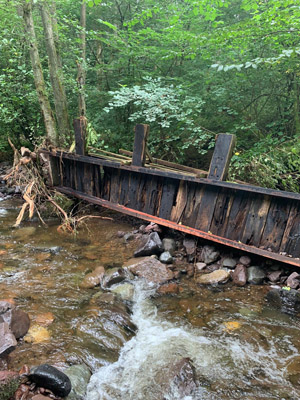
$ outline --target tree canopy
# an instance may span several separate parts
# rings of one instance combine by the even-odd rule
[[[86,106],[81,106],[88,120],[88,130],[92,144],[114,152],[121,148],[132,149],[134,123],[150,123],[150,150],[155,156],[203,168],[207,166],[216,133],[227,132],[237,134],[237,148],[231,164],[230,178],[275,188],[299,191],[300,141],[300,46],[299,42],[300,8],[296,0],[164,0],[157,2],[150,0],[88,0],[84,5],[86,9],[85,25],[82,19],[82,3],[69,0],[1,1],[0,5],[1,20],[0,101],[0,153],[8,150],[7,137],[13,138],[17,144],[35,145],[44,139],[47,129],[41,108],[41,92],[36,85],[31,53],[33,39],[24,22],[24,11],[29,4],[31,8],[37,47],[45,85],[42,92],[49,102],[61,145],[70,146],[69,121],[83,113],[78,109],[78,96],[84,94]]]

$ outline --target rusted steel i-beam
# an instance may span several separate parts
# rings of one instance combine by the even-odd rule
[[[76,197],[94,204],[100,205],[103,207],[152,222],[186,233],[227,246],[260,256],[299,267],[300,267],[300,259],[289,258],[285,256],[252,246],[251,246],[206,232],[186,226],[177,224],[177,223],[139,211],[95,197],[95,196],[88,195],[72,189],[64,187],[57,187],[57,190],[64,194]]]

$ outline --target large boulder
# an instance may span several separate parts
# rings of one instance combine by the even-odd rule
[[[155,254],[158,255],[163,251],[163,247],[162,242],[157,232],[152,232],[147,238],[146,242],[140,248],[135,251],[134,255],[135,257],[139,257],[150,256]]]
[[[71,382],[72,388],[70,393],[67,397],[67,400],[83,400],[85,396],[87,387],[91,376],[91,373],[89,369],[84,363],[80,365],[74,365],[63,371],[69,378]]]
[[[167,268],[165,264],[162,263],[158,260],[154,258],[150,257],[145,257],[140,260],[136,260],[132,264],[127,266],[128,270],[133,273],[133,274],[143,278],[150,283],[157,284],[161,284],[170,280],[174,278],[174,273]]]
[[[154,380],[162,387],[163,397],[158,400],[173,398],[178,398],[182,399],[187,397],[185,396],[192,396],[195,391],[197,387],[196,382],[196,376],[194,367],[191,360],[188,358],[184,358],[169,366],[168,371],[166,367],[161,372],[160,370]]]
[[[71,382],[69,378],[66,374],[54,367],[48,364],[42,364],[32,370],[28,376],[28,378],[30,381],[35,383],[38,387],[42,387],[50,390],[56,395],[62,397],[66,397],[70,393],[71,389]]]
[[[230,272],[227,271],[223,269],[219,269],[210,273],[198,275],[196,278],[196,282],[200,284],[212,284],[223,283],[227,282],[230,276]]]

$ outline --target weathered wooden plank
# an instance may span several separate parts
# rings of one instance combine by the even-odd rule
[[[151,176],[148,179],[148,181],[147,196],[144,208],[145,213],[151,214],[154,215],[155,213],[155,205],[157,204],[158,194],[158,187],[160,180],[161,179],[156,176]]]
[[[143,124],[137,124],[135,127],[135,133],[134,146],[132,158],[132,165],[140,167],[144,166],[146,158],[146,152],[147,138],[149,131],[149,125]]]
[[[216,142],[215,147],[210,166],[208,173],[208,178],[211,179],[221,180],[225,180],[228,172],[230,162],[235,145],[236,140],[235,135],[225,134],[218,134],[216,137]]]
[[[205,187],[202,193],[201,201],[198,212],[196,222],[194,227],[205,232],[209,232],[215,208],[217,197],[220,189],[216,187]]]
[[[140,181],[140,174],[135,173],[131,173],[130,175],[130,179],[128,193],[128,205],[129,207],[134,209],[138,209],[137,198],[137,193]]]
[[[300,267],[300,261],[299,259],[287,257],[273,252],[261,249],[241,243],[240,242],[221,237],[189,227],[151,215],[122,206],[121,205],[112,203],[103,199],[100,199],[93,196],[89,196],[69,188],[57,187],[60,192],[82,199],[91,203],[97,204],[110,209],[152,222],[174,229],[221,244],[254,254],[281,262]],[[300,226],[299,222],[297,226]]]
[[[181,219],[185,209],[187,202],[187,182],[181,180],[179,186],[176,198],[176,200],[175,204],[172,209],[170,219],[175,222],[178,223]]]
[[[176,195],[178,189],[179,181],[171,179],[165,179],[163,183],[161,200],[160,203],[159,211],[159,215],[158,215],[160,218],[169,219],[171,214],[172,208],[175,201],[175,193]]]
[[[298,258],[300,257],[300,203],[293,202],[291,206],[289,215],[285,230],[282,239],[280,246],[280,252],[288,254]]]
[[[290,211],[291,205],[292,204],[282,199],[273,199],[270,205],[263,234],[259,244],[259,246],[276,252],[279,250],[280,246],[287,223]]]
[[[251,245],[258,246],[260,242],[264,227],[266,223],[268,213],[270,205],[270,196],[265,196],[257,195],[259,196],[252,197],[252,201],[249,210],[242,236],[241,241],[243,243]]]
[[[84,181],[83,179],[84,191],[89,195],[93,195],[94,179],[92,168],[91,169],[92,165],[84,163]]]
[[[102,195],[101,197],[106,200],[109,200],[110,196],[111,180],[111,172],[112,172],[110,168],[103,167],[102,172],[103,170],[102,186],[101,195]]]
[[[81,118],[74,119],[73,123],[75,135],[75,148],[76,154],[81,155],[85,155],[86,153],[86,118],[84,117],[79,117]]]
[[[128,194],[130,179],[130,173],[127,171],[120,170],[120,186],[119,199],[118,203],[122,205],[127,206],[128,204]]]
[[[101,197],[101,179],[100,168],[102,167],[95,165],[93,165],[94,187],[93,191],[94,195],[94,196]]]
[[[229,222],[224,236],[229,239],[229,238],[233,240],[240,241],[245,224],[248,213],[251,203],[251,197],[249,197],[247,193],[240,192],[236,192],[232,204],[229,214]]]
[[[112,170],[111,177],[110,197],[110,201],[116,203],[118,203],[119,199],[120,187],[120,170]]]
[[[217,198],[214,212],[210,229],[211,232],[219,236],[224,236],[227,228],[227,224],[230,223],[229,216],[230,211],[233,203],[235,190],[233,193],[226,189],[222,188]]]
[[[187,201],[180,222],[184,225],[190,226],[190,223],[191,219],[194,219],[194,208],[197,195],[198,191],[197,192],[198,185],[194,183],[188,183],[187,186]]]
[[[121,163],[101,159],[88,156],[80,156],[75,154],[58,152],[60,151],[52,152],[42,150],[43,153],[52,155],[55,157],[61,157],[61,153],[63,159],[72,159],[93,164],[115,168],[119,168],[126,171],[142,173],[150,175],[171,178],[204,184],[208,186],[221,187],[249,193],[255,193],[296,200],[296,201],[300,201],[300,194],[272,189],[263,188],[261,187],[243,184],[212,180],[213,179],[198,178],[188,175],[146,168],[133,166],[121,165]]]

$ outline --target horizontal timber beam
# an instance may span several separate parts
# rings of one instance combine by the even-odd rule
[[[148,168],[123,165],[121,161],[119,162],[111,161],[89,156],[82,156],[71,153],[62,152],[60,151],[50,152],[42,149],[40,152],[51,155],[58,158],[63,161],[63,159],[78,161],[85,163],[104,166],[139,173],[164,177],[174,179],[200,183],[206,185],[225,188],[240,191],[266,195],[293,200],[300,201],[300,194],[296,193],[277,190],[248,185],[214,180],[203,178],[197,178],[192,176],[171,172]]]
[[[295,266],[300,267],[300,259],[292,258],[251,246],[238,242],[224,238],[202,231],[167,220],[141,212],[109,201],[68,188],[64,187],[56,187],[57,190],[64,194],[76,197],[85,201],[105,207],[134,217],[143,219],[164,226],[211,241],[260,256]]]

